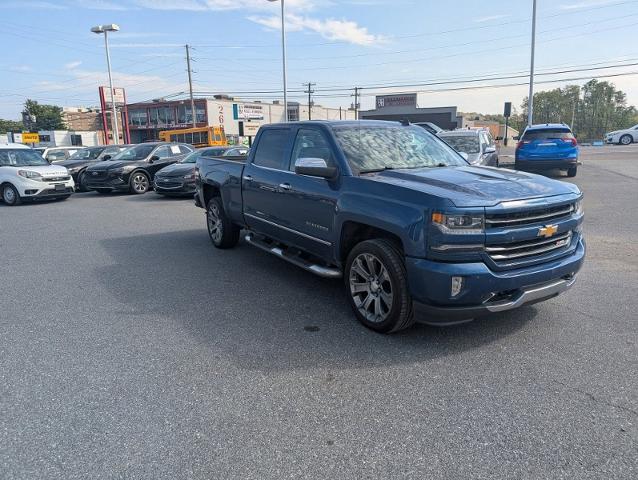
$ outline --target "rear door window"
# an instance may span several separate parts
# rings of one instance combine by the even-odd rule
[[[539,129],[529,130],[524,133],[522,140],[528,141],[541,140],[565,140],[574,138],[573,134],[569,129],[565,128],[548,128],[544,129]]]
[[[289,129],[268,129],[262,133],[255,152],[253,163],[258,166],[280,170],[288,170],[289,159],[286,155],[286,148],[289,136]]]

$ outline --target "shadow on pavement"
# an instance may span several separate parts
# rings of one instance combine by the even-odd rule
[[[200,341],[222,350],[241,368],[260,370],[284,370],[298,368],[364,368],[376,365],[424,361],[477,348],[515,333],[537,316],[533,306],[459,326],[442,328],[419,325],[395,335],[380,335],[366,329],[356,320],[346,300],[341,281],[322,279],[243,243],[231,250],[216,250],[210,243],[206,231],[199,229],[101,240],[101,244],[113,260],[113,264],[95,270],[96,278],[122,302],[129,306],[131,311],[121,312],[147,322],[151,317],[174,328],[185,328]]]

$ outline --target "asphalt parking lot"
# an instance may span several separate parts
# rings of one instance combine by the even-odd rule
[[[203,211],[194,207],[191,200],[165,199],[151,192],[143,196],[78,194],[66,201],[0,208],[0,479],[150,478],[196,479],[367,478],[521,478],[626,479],[638,476],[638,190],[638,145],[627,146],[583,147],[577,183],[585,193],[587,262],[574,289],[557,299],[456,327],[441,328],[418,326],[396,335],[382,336],[363,329],[349,309],[340,282],[321,279],[242,243],[231,251],[215,251],[206,234]]]

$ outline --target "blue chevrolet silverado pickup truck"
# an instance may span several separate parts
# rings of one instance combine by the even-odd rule
[[[244,228],[247,242],[322,277],[343,278],[347,296],[357,318],[366,326],[383,334],[400,330],[416,321],[442,325],[459,323],[494,312],[500,312],[551,298],[571,288],[584,260],[582,194],[576,186],[529,173],[494,168],[470,166],[454,149],[420,127],[380,121],[314,121],[262,126],[246,161],[200,158],[196,168],[196,205],[205,209],[210,240],[217,248],[235,247]]]

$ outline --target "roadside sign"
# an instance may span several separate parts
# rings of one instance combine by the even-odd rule
[[[22,143],[39,143],[39,134],[37,133],[33,133],[23,132],[22,135]]]
[[[255,137],[260,126],[260,124],[259,123],[251,122],[245,122],[244,125],[244,136]]]
[[[107,86],[98,87],[102,93],[106,106],[110,107],[112,103],[112,97],[117,107],[125,106],[125,92],[123,88],[113,87],[113,95],[111,95],[110,88]]]

